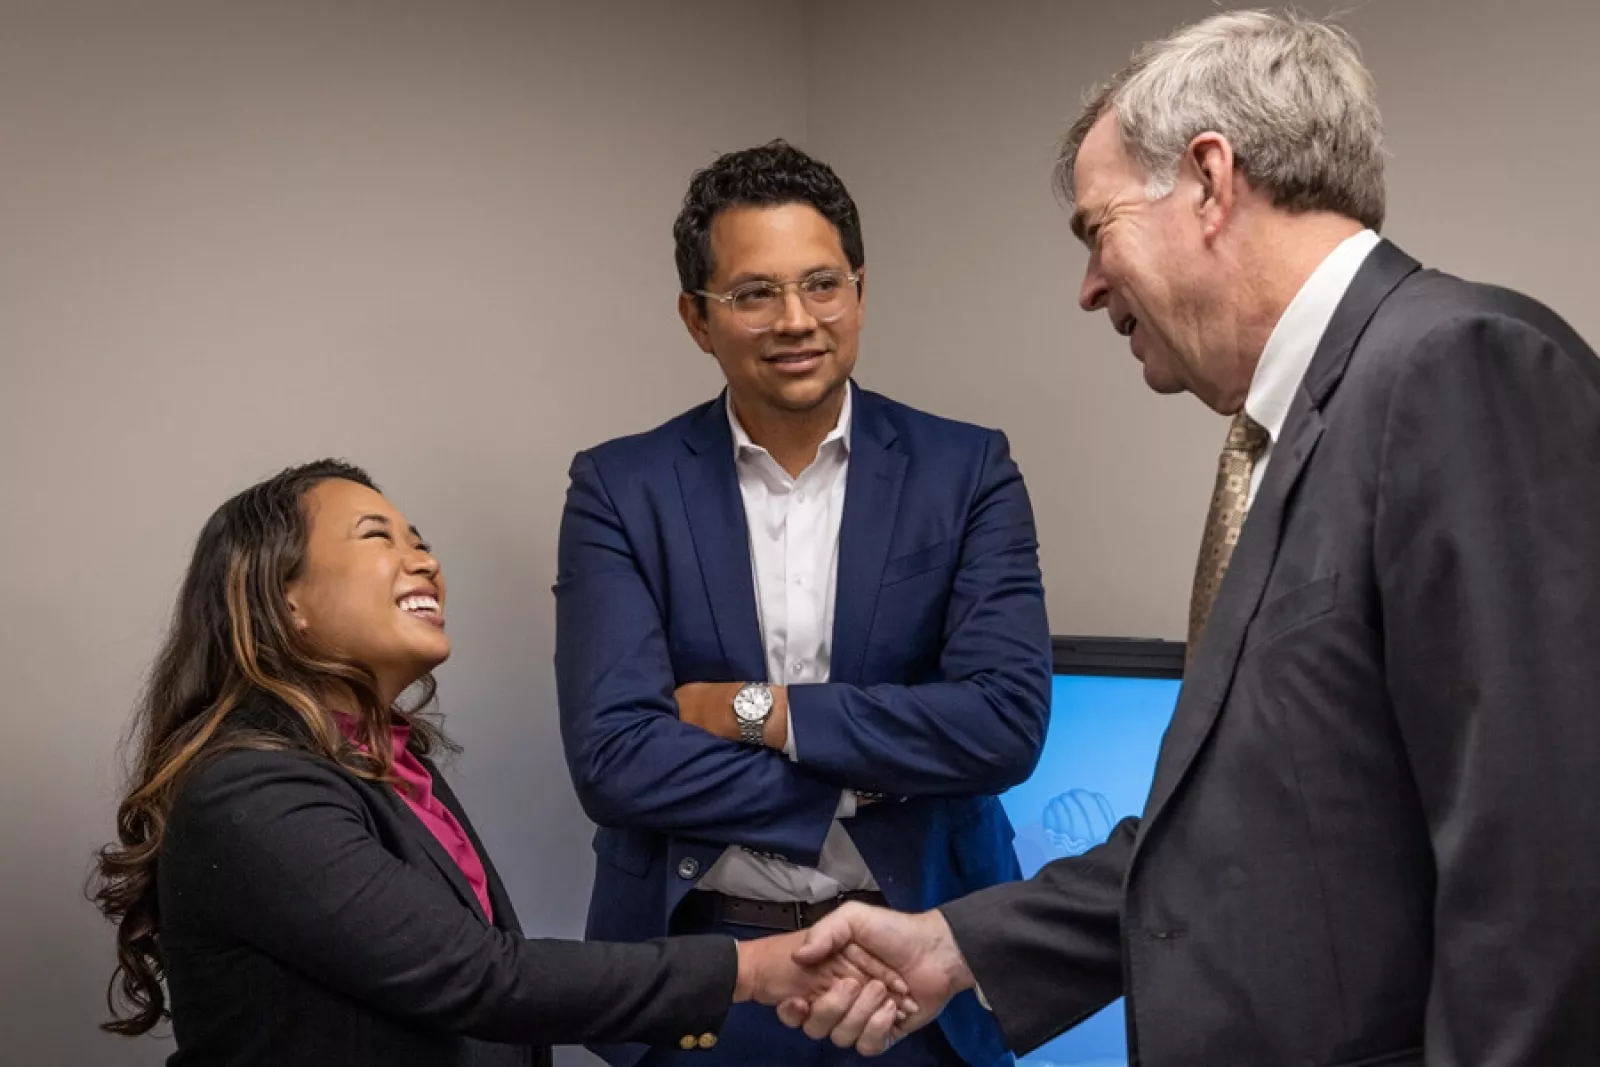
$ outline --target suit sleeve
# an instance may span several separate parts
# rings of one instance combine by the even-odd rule
[[[1031,879],[992,887],[940,906],[1010,1049],[1020,1054],[1035,1049],[1123,994],[1121,919],[1124,879],[1138,831],[1138,819],[1122,819],[1105,843],[1079,856],[1060,859],[1045,866]]]
[[[384,850],[367,825],[356,789],[343,773],[325,761],[291,752],[234,751],[203,767],[184,787],[163,847],[164,886],[188,897],[227,933],[323,986],[373,1008],[426,1026],[492,1041],[525,1044],[638,1041],[670,1044],[681,1035],[718,1029],[730,1004],[737,970],[732,942],[718,938],[681,938],[638,944],[530,940],[487,926],[448,890]]]
[[[1547,332],[1515,318],[1482,316],[1435,329],[1396,381],[1386,422],[1374,538],[1389,689],[1431,836],[1437,871],[1434,964],[1426,1027],[1427,1062],[1535,1065],[1593,1060],[1600,1037],[1600,911],[1593,903],[1600,876],[1600,810],[1595,791],[1600,764],[1600,363],[1557,323]]]
[[[717,738],[677,719],[674,676],[660,612],[636,564],[634,550],[591,458],[581,454],[573,464],[558,550],[556,672],[564,744],[576,791],[587,814],[598,824],[681,834],[723,845],[734,844],[814,864],[840,800],[840,789],[774,751]]]
[[[1040,757],[1049,716],[1051,656],[1033,513],[1020,472],[1010,456],[1004,434],[990,434],[967,518],[958,565],[944,623],[939,663],[941,680],[925,684],[853,686],[835,683],[789,687],[789,712],[802,765],[852,788],[905,796],[997,794],[1026,779]]]

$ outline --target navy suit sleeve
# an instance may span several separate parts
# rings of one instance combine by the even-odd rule
[[[1435,954],[1425,1033],[1427,1062],[1531,1065],[1591,1061],[1600,1038],[1600,910],[1593,905],[1600,874],[1600,805],[1594,801],[1600,746],[1600,362],[1557,323],[1541,330],[1515,318],[1481,315],[1439,327],[1424,341],[1394,388],[1385,434],[1374,538],[1389,688],[1432,840],[1436,867]]]
[[[581,453],[574,462],[561,528],[558,558],[556,672],[564,744],[576,791],[587,814],[598,824],[675,833],[719,844],[736,844],[814,864],[839,802],[839,789],[771,750],[720,739],[676,718],[675,681],[660,612],[636,564],[634,551],[592,459]]]
[[[163,892],[183,895],[187,909],[206,914],[209,923],[336,993],[418,1025],[499,1042],[545,1044],[603,1041],[677,1042],[679,1035],[718,1029],[732,1001],[737,965],[732,943],[722,938],[682,938],[636,944],[532,940],[486,925],[447,888],[401,861],[376,839],[351,780],[330,763],[304,754],[245,750],[223,754],[194,774],[179,794],[161,854]]]
[[[1028,778],[1043,747],[1049,713],[1051,654],[1032,508],[1019,470],[1011,458],[1004,434],[990,436],[969,508],[957,570],[948,603],[939,662],[941,680],[925,684],[853,686],[835,683],[797,686],[788,689],[790,713],[802,764],[852,788],[905,796],[1000,793]]]

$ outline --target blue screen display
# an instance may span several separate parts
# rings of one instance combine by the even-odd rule
[[[1055,675],[1050,727],[1040,762],[1029,780],[1000,797],[1017,832],[1015,846],[1024,877],[1030,877],[1051,860],[1081,853],[1104,841],[1118,820],[1142,812],[1152,780],[1160,742],[1175,707],[1180,681],[1172,679]],[[1019,1061],[1028,1067],[1126,1067],[1127,1057],[1123,1003],[1120,999]]]

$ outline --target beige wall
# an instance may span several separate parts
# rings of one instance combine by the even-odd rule
[[[711,394],[721,379],[677,323],[670,226],[691,171],[720,152],[780,135],[804,138],[803,69],[764,58],[802,42],[798,8],[730,0],[528,3],[319,0],[163,3],[7,5],[0,17],[0,643],[6,737],[0,774],[0,1061],[20,1067],[157,1064],[171,1048],[95,1034],[110,957],[109,931],[78,894],[92,845],[109,835],[116,774],[112,754],[201,522],[226,495],[287,464],[331,453],[364,463],[438,546],[449,577],[456,657],[441,671],[442,705],[466,751],[453,775],[532,933],[580,935],[593,859],[560,750],[550,661],[555,538],[568,461],[577,448],[655,423]],[[715,52],[714,79],[694,57]]]
[[[1073,304],[1082,259],[1047,188],[1053,142],[1087,83],[1113,69],[1135,42],[1212,9],[1204,0],[1114,4],[889,0],[794,3],[354,1],[55,3],[0,8],[0,671],[7,742],[0,757],[0,1061],[26,1067],[157,1064],[168,1047],[94,1034],[110,953],[108,932],[77,894],[92,846],[108,834],[117,772],[111,756],[200,522],[231,491],[286,464],[329,453],[365,463],[437,543],[450,575],[456,657],[442,672],[443,706],[467,752],[452,772],[533,933],[577,935],[590,879],[589,835],[560,758],[550,666],[554,540],[568,458],[582,445],[653,424],[711,393],[719,379],[675,322],[669,225],[689,172],[717,152],[786,134],[834,163],[861,203],[872,270],[862,382],[941,413],[1006,427],[1028,475],[1041,521],[1055,630],[1177,636],[1220,424],[1191,401],[1150,397],[1118,339]],[[1600,97],[1600,68],[1590,58],[1600,21],[1586,3],[1378,0],[1351,18],[1378,74],[1393,148],[1391,233],[1412,251],[1454,271],[1527,288],[1600,338],[1590,265],[1600,233],[1587,183],[1597,164],[1587,103]]]
[[[1189,397],[1163,399],[1147,392],[1124,341],[1075,306],[1084,260],[1048,187],[1055,139],[1077,113],[1083,91],[1125,62],[1132,46],[1217,9],[1209,0],[1152,0],[1120,4],[1029,0],[977,4],[954,0],[819,0],[811,6],[810,147],[837,166],[862,208],[868,253],[871,309],[859,377],[902,400],[1008,430],[1038,511],[1053,631],[1182,637],[1193,560],[1224,425]],[[1600,166],[1592,109],[1599,96],[1600,7],[1582,0],[1371,0],[1348,18],[1376,74],[1392,150],[1388,235],[1431,266],[1523,289],[1555,307],[1591,340],[1600,340],[1594,273],[1600,230],[1592,179]]]

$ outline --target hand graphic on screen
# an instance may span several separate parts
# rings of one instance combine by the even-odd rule
[[[1115,813],[1108,799],[1103,794],[1074,788],[1053,798],[1041,814],[1041,824],[1047,839],[1064,856],[1079,855],[1106,840],[1117,822]]]

